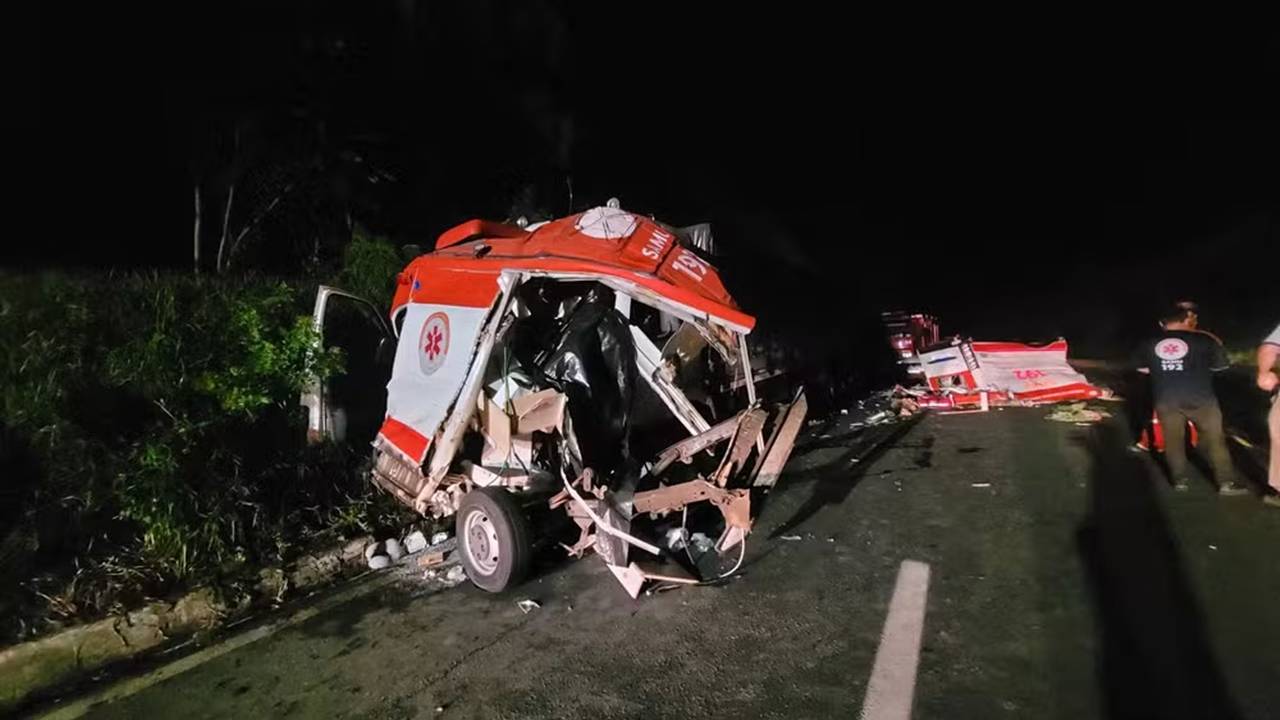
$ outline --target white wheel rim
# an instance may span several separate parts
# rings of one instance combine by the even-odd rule
[[[495,525],[485,512],[477,509],[468,514],[464,522],[464,533],[466,549],[473,568],[482,575],[488,576],[496,572],[499,563],[500,549]]]

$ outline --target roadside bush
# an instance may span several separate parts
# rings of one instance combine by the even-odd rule
[[[388,239],[369,233],[358,225],[344,251],[343,269],[339,277],[339,283],[343,289],[365,298],[381,307],[390,306],[396,275],[408,262]]]
[[[396,504],[372,490],[362,476],[363,450],[305,444],[305,412],[298,404],[300,389],[313,374],[323,377],[341,370],[342,357],[322,350],[308,317],[315,284],[300,287],[273,280],[228,280],[157,275],[91,276],[0,276],[0,469],[0,579],[8,590],[0,598],[0,643],[17,640],[45,629],[44,618],[87,619],[187,586],[211,581],[232,589],[259,566],[285,562],[319,535],[369,532],[404,520]]]

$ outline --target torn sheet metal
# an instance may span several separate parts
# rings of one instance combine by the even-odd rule
[[[753,448],[762,448],[762,431],[768,415],[763,409],[753,407],[739,415],[732,442],[714,476],[715,483],[723,488],[728,482],[730,477],[744,467],[747,459]]]
[[[734,305],[715,269],[670,230],[643,216],[610,206],[524,229],[476,220],[444,233],[433,252],[417,258],[400,274],[390,316],[399,338],[388,394],[387,417],[375,442],[374,483],[422,513],[490,524],[539,515],[529,509],[539,505],[565,514],[579,534],[560,543],[574,556],[595,551],[634,597],[646,581],[698,582],[678,567],[686,558],[654,541],[675,533],[706,553],[733,549],[740,565],[752,523],[752,491],[772,487],[786,462],[808,407],[802,392],[780,408],[757,400],[745,337],[755,320]],[[653,567],[633,561],[633,555],[654,556],[667,564]],[[466,566],[470,536],[459,529],[460,553]],[[497,591],[506,578],[484,588]]]
[[[1008,342],[957,341],[950,346],[921,353],[921,361],[929,387],[935,397],[928,398],[927,405],[934,407],[956,407],[981,405],[984,401],[991,404],[1006,404],[1006,400],[1022,404],[1052,403],[1067,400],[1088,400],[1107,396],[1110,391],[1091,384],[1086,377],[1071,367],[1067,360],[1068,345],[1065,339],[1060,339],[1051,344],[1040,346]]]
[[[777,413],[773,424],[774,429],[764,451],[753,473],[753,486],[768,488],[775,485],[793,450],[796,438],[802,426],[808,411],[807,397],[801,389],[792,403],[784,407]]]
[[[704,500],[708,500],[718,507],[724,515],[727,525],[747,530],[751,527],[750,511],[750,495],[747,489],[725,490],[703,479],[696,479],[684,483],[636,493],[631,504],[636,513],[651,513],[658,515],[680,510],[692,503]]]
[[[391,494],[402,503],[411,507],[427,481],[420,467],[405,460],[398,452],[384,452],[377,453],[371,475],[371,479],[378,487]],[[379,447],[379,443],[385,441],[375,440],[375,447]]]
[[[652,475],[660,475],[674,462],[688,463],[695,455],[728,440],[736,434],[741,420],[741,414],[723,421],[703,432],[677,442],[660,452],[651,470]]]
[[[661,551],[658,547],[629,534],[624,530],[617,527],[620,523],[610,519],[605,519],[607,515],[618,515],[618,513],[609,511],[599,512],[592,508],[572,486],[570,482],[565,482],[564,489],[578,506],[596,525],[599,530],[604,533],[655,555],[660,555]]]
[[[691,434],[703,433],[710,429],[710,425],[696,408],[673,382],[670,366],[662,362],[659,350],[640,328],[631,325],[631,330],[635,343],[637,368],[641,377],[645,380]]]
[[[487,363],[495,345],[500,328],[504,326],[517,278],[504,272],[498,279],[502,293],[485,323],[479,342],[475,349],[467,374],[441,430],[437,434],[438,441],[432,451],[427,470],[428,485],[414,503],[419,512],[425,512],[424,502],[429,495],[430,484],[438,482],[451,468],[459,445],[474,413],[474,406],[480,393]]]
[[[641,590],[647,578],[634,562],[626,566],[608,565],[609,569],[627,593],[633,599],[638,598]]]
[[[600,208],[546,223],[532,230],[472,220],[442,234],[435,251],[418,257],[404,271],[392,304],[392,318],[406,303],[419,302],[420,289],[413,286],[412,279],[443,272],[493,272],[504,270],[591,278],[614,287],[633,286],[632,297],[653,294],[687,310],[691,315],[730,327],[735,332],[750,332],[755,319],[738,309],[720,278],[718,270],[692,250],[681,246],[675,235],[646,217],[624,211],[612,214],[607,221],[611,231],[604,233],[595,230]]]
[[[422,464],[432,439],[457,398],[470,368],[483,323],[499,296],[497,273],[485,276],[461,278],[445,275],[416,279],[421,300],[407,307],[388,388],[387,415],[379,437],[413,463]]]

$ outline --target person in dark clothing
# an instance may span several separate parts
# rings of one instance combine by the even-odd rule
[[[1280,376],[1276,373],[1280,368],[1280,325],[1278,325],[1259,347],[1257,353],[1257,384],[1260,389],[1271,394],[1271,407],[1268,418],[1270,446],[1269,451],[1269,485],[1273,492],[1265,496],[1263,500],[1269,506],[1280,507],[1280,396],[1276,395],[1280,387]]]
[[[1165,457],[1174,487],[1179,490],[1187,489],[1186,427],[1188,422],[1194,423],[1200,438],[1199,449],[1205,451],[1221,495],[1244,495],[1249,491],[1236,482],[1234,470],[1226,443],[1221,410],[1212,383],[1212,373],[1227,369],[1229,364],[1223,345],[1215,336],[1197,329],[1197,317],[1194,310],[1179,302],[1161,322],[1164,332],[1140,345],[1135,359],[1139,372],[1150,375],[1153,404],[1165,437]]]

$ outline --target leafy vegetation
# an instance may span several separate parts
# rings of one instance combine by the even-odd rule
[[[368,532],[404,521],[396,504],[373,490],[363,477],[364,452],[336,446],[307,446],[299,392],[310,377],[339,373],[344,358],[322,348],[308,314],[315,286],[260,279],[215,279],[160,275],[0,276],[0,463],[4,468],[0,499],[0,579],[9,590],[0,601],[0,643],[42,632],[50,621],[91,618],[179,588],[211,581],[232,588],[264,566],[285,562],[321,534],[335,536]],[[350,274],[366,277],[389,272],[372,259]]]

